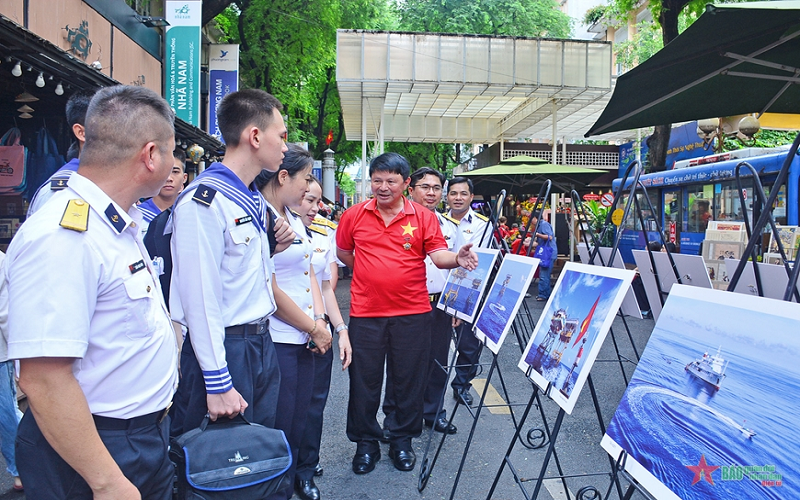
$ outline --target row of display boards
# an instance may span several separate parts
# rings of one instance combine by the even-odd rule
[[[714,289],[706,261],[702,256],[633,251],[652,308],[655,326],[612,420],[598,440],[615,465],[607,473],[614,483],[622,470],[645,495],[659,499],[800,498],[796,460],[800,447],[795,421],[800,412],[795,390],[800,387],[800,337],[796,334],[800,321],[800,304],[780,300],[788,280],[785,266],[758,263],[765,294],[776,298],[756,297],[752,263],[748,263],[734,293]],[[532,403],[545,395],[560,407],[559,416],[548,433],[550,443],[533,497],[537,497],[564,415],[572,413],[598,355],[618,312],[642,318],[631,285],[637,271],[626,269],[617,253],[610,268],[611,249],[599,248],[594,265],[566,263],[516,365],[532,383],[533,394],[521,422],[514,419],[516,431],[487,498],[491,497],[504,468],[512,466],[509,456],[521,432]],[[496,250],[477,249],[479,264],[475,271],[452,270],[437,307],[474,325],[474,333],[496,357],[517,316],[539,262],[536,258],[501,254]],[[725,257],[726,273],[731,276],[740,260]],[[584,246],[580,257],[588,262],[590,249]],[[476,417],[470,437],[479,421]]]

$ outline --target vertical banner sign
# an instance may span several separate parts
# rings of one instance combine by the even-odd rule
[[[323,173],[322,161],[320,160],[315,160],[313,161],[312,170],[312,175],[317,178],[321,183],[322,181]]]
[[[166,0],[166,20],[171,24],[167,28],[165,46],[165,89],[166,99],[175,112],[177,117],[197,127],[200,127],[200,72],[202,1],[194,0],[184,0],[180,1]]]
[[[210,78],[209,95],[208,133],[222,140],[221,132],[218,127],[217,116],[217,108],[223,97],[238,90],[239,44],[212,44],[209,48],[209,72]]]

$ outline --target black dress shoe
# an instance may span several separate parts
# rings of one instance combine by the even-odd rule
[[[371,453],[357,453],[354,457],[352,463],[352,469],[355,474],[366,474],[374,470],[375,466],[381,455],[379,449],[377,452]]]
[[[469,388],[463,388],[459,389],[453,388],[453,398],[459,400],[463,399],[463,402],[470,407],[473,403],[473,399],[470,392]]]
[[[318,463],[314,469],[314,476],[319,477],[320,477],[323,475],[324,471],[323,467]]]
[[[410,471],[414,469],[416,458],[415,453],[411,450],[396,450],[390,447],[389,456],[393,461],[395,468],[401,471]]]
[[[321,500],[320,492],[314,482],[313,477],[310,479],[304,480],[297,478],[295,481],[294,489],[297,496],[303,500]]]
[[[433,427],[436,432],[447,434],[457,434],[457,427],[452,424],[448,424],[448,420],[444,417],[441,417],[434,420],[425,419],[424,424],[429,427]]]

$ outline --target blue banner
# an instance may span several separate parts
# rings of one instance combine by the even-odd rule
[[[672,128],[670,135],[670,140],[666,160],[666,170],[671,170],[677,161],[682,160],[706,156],[714,152],[703,148],[703,141],[697,136],[697,121],[692,121],[681,126]],[[619,175],[623,175],[626,168],[635,158],[635,141],[624,144],[620,146]],[[648,154],[649,148],[646,144],[649,136],[641,141],[641,156],[642,162],[645,166],[649,166]]]
[[[216,137],[222,141],[222,135],[219,129],[217,117],[217,108],[222,99],[227,95],[238,90],[239,74],[238,76],[239,46],[234,44],[227,44],[223,45],[211,45],[209,49],[209,74],[210,78],[209,95],[208,133]]]

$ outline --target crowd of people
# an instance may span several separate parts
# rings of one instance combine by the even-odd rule
[[[472,404],[470,388],[482,347],[468,326],[435,308],[450,268],[475,269],[479,260],[473,248],[492,245],[493,234],[489,220],[472,209],[473,183],[463,176],[448,180],[430,167],[412,171],[406,159],[395,153],[382,154],[370,162],[369,175],[373,197],[338,214],[338,225],[319,215],[323,187],[311,174],[313,158],[304,148],[289,144],[280,101],[262,90],[242,90],[224,97],[218,108],[219,127],[226,145],[225,157],[207,167],[186,186],[185,154],[175,147],[174,114],[162,97],[144,87],[120,86],[73,94],[67,106],[67,119],[76,139],[73,158],[37,191],[28,216],[9,247],[0,281],[0,363],[0,440],[9,471],[30,498],[172,498],[174,469],[167,454],[170,439],[196,428],[204,421],[243,415],[251,422],[283,430],[292,452],[287,487],[270,498],[316,500],[322,496],[313,479],[322,473],[319,463],[324,409],[329,392],[336,334],[341,369],[349,369],[348,438],[356,444],[351,468],[355,474],[371,473],[380,457],[380,442],[389,443],[389,458],[399,471],[413,470],[416,460],[411,442],[426,425],[441,433],[456,433],[443,408],[448,350],[454,327],[461,337],[452,395],[464,404]],[[334,295],[340,262],[352,270],[349,323],[345,322]],[[30,405],[21,420],[14,395],[14,361],[19,360],[18,382]],[[543,223],[535,237],[539,244],[549,244],[554,238]],[[385,372],[384,425],[377,420]],[[436,211],[445,196],[449,212]]]

